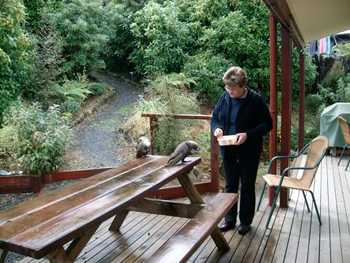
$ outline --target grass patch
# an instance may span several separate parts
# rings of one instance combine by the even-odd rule
[[[117,114],[124,116],[128,116],[128,115],[132,114],[133,108],[129,106],[122,106],[117,112]]]

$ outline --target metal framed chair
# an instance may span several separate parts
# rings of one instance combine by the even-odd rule
[[[339,116],[337,118],[342,130],[343,135],[346,143],[343,148],[338,164],[339,165],[343,157],[345,151],[350,144],[350,125],[343,117]],[[349,165],[350,161],[350,156],[346,166],[345,170],[346,172]]]
[[[305,191],[307,191],[311,193],[313,201],[320,225],[322,225],[322,223],[313,192],[310,189],[319,165],[323,159],[326,154],[328,146],[328,139],[323,136],[318,136],[306,145],[297,155],[283,156],[277,156],[271,159],[270,163],[268,167],[267,174],[263,176],[264,180],[265,180],[257,207],[258,211],[262,200],[265,189],[267,184],[271,187],[275,187],[277,190],[273,201],[268,219],[266,223],[266,228],[268,228],[269,223],[273,214],[277,199],[280,192],[281,187],[299,190],[301,190],[303,194],[306,204],[308,210],[310,213],[310,209],[306,198]],[[301,167],[288,167],[283,171],[281,176],[273,174],[269,174],[273,162],[279,159],[288,158],[297,158],[307,150],[308,148],[306,161],[305,166]],[[301,178],[293,178],[286,176],[291,170],[304,170],[302,174]]]

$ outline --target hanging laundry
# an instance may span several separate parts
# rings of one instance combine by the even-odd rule
[[[331,43],[330,36],[329,36],[325,39],[327,39],[327,52],[325,52],[329,55],[331,52]]]
[[[313,41],[312,43],[311,41],[309,48],[309,52],[310,56],[314,56],[315,55],[317,51],[317,45],[318,47],[317,42],[318,41]]]
[[[320,38],[320,43],[319,52],[320,54],[328,52],[327,51],[327,40],[326,38],[322,38],[321,40]]]

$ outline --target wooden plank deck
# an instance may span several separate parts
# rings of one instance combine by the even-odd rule
[[[313,184],[316,201],[320,210],[322,226],[320,226],[313,206],[310,213],[306,209],[304,199],[300,191],[290,191],[291,198],[288,209],[276,209],[270,224],[270,228],[266,230],[265,225],[270,209],[267,205],[269,200],[264,199],[260,209],[256,214],[252,226],[252,231],[242,237],[235,231],[228,231],[224,235],[231,248],[228,252],[222,253],[218,251],[212,239],[208,238],[195,253],[188,262],[281,262],[350,262],[350,171],[345,172],[345,166],[348,159],[344,158],[341,165],[337,165],[339,158],[328,155],[323,161]],[[187,219],[134,212],[130,212],[120,231],[115,233],[108,230],[109,220],[102,224],[78,258],[76,262],[146,262],[159,247],[179,229],[184,225]],[[48,262],[45,260],[34,260],[26,258],[20,262]],[[202,199],[208,200],[213,196],[207,193]],[[312,204],[311,196],[307,192],[308,202]],[[181,199],[185,202],[189,200]]]

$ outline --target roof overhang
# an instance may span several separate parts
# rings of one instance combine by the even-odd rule
[[[350,0],[263,0],[266,5],[275,15],[279,22],[287,26],[292,32],[293,36],[296,41],[298,46],[304,47],[305,44],[324,37],[335,34],[350,28],[350,17],[349,13],[350,7]]]

